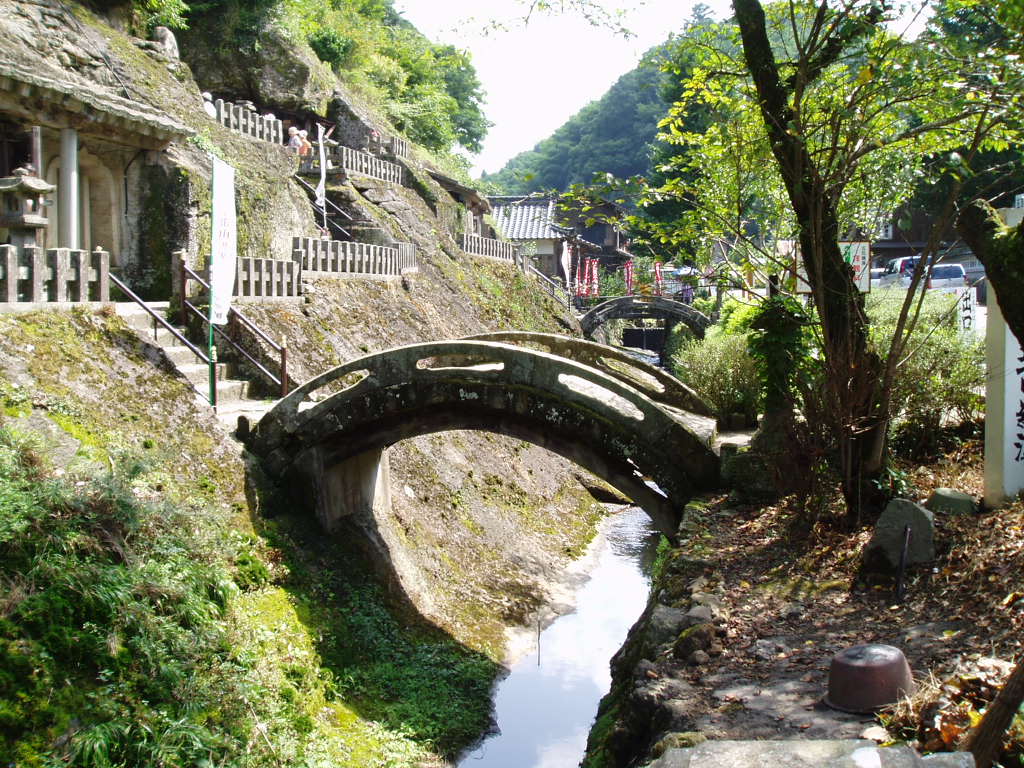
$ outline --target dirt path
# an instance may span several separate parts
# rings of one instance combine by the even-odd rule
[[[835,652],[860,643],[886,643],[903,649],[917,680],[942,679],[978,657],[1012,657],[1024,635],[1024,504],[974,517],[936,517],[937,561],[910,574],[905,602],[896,605],[891,584],[872,586],[855,583],[861,550],[871,535],[870,527],[851,535],[808,523],[792,501],[767,508],[737,506],[724,496],[710,500],[705,510],[688,518],[688,537],[673,555],[689,563],[675,585],[668,575],[659,604],[710,612],[717,634],[704,651],[679,653],[679,642],[653,660],[640,661],[634,675],[633,709],[647,697],[655,701],[646,714],[669,731],[694,730],[711,739],[836,738],[867,736],[886,739],[878,719],[838,712],[824,705],[829,664]],[[954,487],[981,496],[981,444],[969,439],[926,466],[901,468],[914,488],[912,499],[923,499],[934,486]],[[944,745],[938,727],[948,719],[947,747],[959,736],[983,701],[958,701],[956,692],[946,690],[948,717],[933,707],[928,724],[915,733],[908,718],[893,723],[883,716],[892,737],[918,738],[919,745],[935,751]]]

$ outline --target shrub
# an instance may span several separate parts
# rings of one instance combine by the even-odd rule
[[[951,418],[961,422],[974,419],[984,407],[980,391],[984,383],[984,346],[982,341],[959,331],[955,297],[949,294],[934,292],[926,295],[918,323],[907,347],[911,353],[898,369],[890,395],[895,423],[894,435],[897,445],[916,455],[933,451],[943,423]],[[903,292],[883,291],[867,300],[867,310],[872,320],[872,339],[884,353],[891,341]]]
[[[348,57],[352,52],[355,44],[352,39],[341,34],[337,30],[330,28],[322,28],[313,33],[309,38],[309,44],[320,60],[330,65],[336,70],[344,68]]]
[[[747,334],[711,334],[703,340],[694,339],[683,342],[672,358],[673,369],[678,378],[697,392],[711,407],[715,416],[720,418],[733,413],[743,413],[751,423],[756,417],[760,386],[756,365],[747,350]]]
[[[710,335],[725,334],[733,335],[746,333],[749,323],[759,308],[759,299],[751,302],[739,300],[731,296],[724,299],[716,324],[710,330]],[[710,312],[704,313],[710,316]],[[713,300],[711,302],[713,308]]]

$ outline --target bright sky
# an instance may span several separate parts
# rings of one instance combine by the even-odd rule
[[[626,39],[607,29],[592,27],[577,13],[560,16],[535,15],[526,27],[521,24],[524,6],[512,0],[396,0],[395,7],[431,40],[469,50],[486,95],[485,114],[494,125],[490,130],[481,153],[474,159],[473,175],[499,170],[511,156],[532,148],[588,103],[599,98],[621,76],[633,68],[645,51],[664,40],[688,19],[697,0],[632,0],[628,3],[605,1],[606,9],[629,8],[623,22],[636,36]],[[715,16],[722,19],[728,9],[728,0],[706,0]],[[505,22],[506,31],[485,31],[492,22]]]

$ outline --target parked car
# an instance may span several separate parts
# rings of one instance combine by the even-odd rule
[[[930,276],[926,273],[926,288],[961,288],[968,285],[965,270],[962,264],[958,263],[934,264]],[[878,282],[880,287],[896,286],[908,288],[918,262],[918,257],[900,257],[889,262]]]
[[[908,287],[918,261],[918,257],[899,257],[888,262],[883,273],[879,279],[879,287],[893,287],[897,286]]]
[[[934,266],[927,282],[927,288],[931,289],[952,288],[961,288],[965,287],[969,284],[967,279],[965,270],[962,264],[956,263],[938,264]]]

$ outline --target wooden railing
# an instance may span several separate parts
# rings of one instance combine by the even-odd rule
[[[295,237],[293,241],[293,260],[305,272],[326,275],[400,276],[404,272],[417,270],[415,247],[408,243],[400,243],[397,248],[362,243],[303,237]]]
[[[110,301],[109,253],[98,248],[93,251],[62,248],[44,250],[38,247],[24,247],[20,249],[12,245],[1,245],[0,250],[0,303],[31,302],[35,303],[106,302]]]
[[[235,132],[250,136],[257,139],[280,145],[284,144],[283,122],[277,118],[259,115],[255,110],[218,99],[213,102],[215,110],[215,119],[222,125]]]
[[[301,295],[301,278],[299,265],[292,261],[245,257],[238,259],[234,295],[238,299],[298,299]]]
[[[326,147],[326,155],[330,171],[343,171],[349,174],[361,175],[400,185],[403,181],[403,170],[401,166],[367,153],[339,145]],[[319,154],[315,146],[312,155],[301,163],[300,170],[304,173],[319,173]]]
[[[520,265],[520,246],[509,242],[472,234],[462,233],[460,237],[460,245],[465,252],[476,255],[508,261]]]

